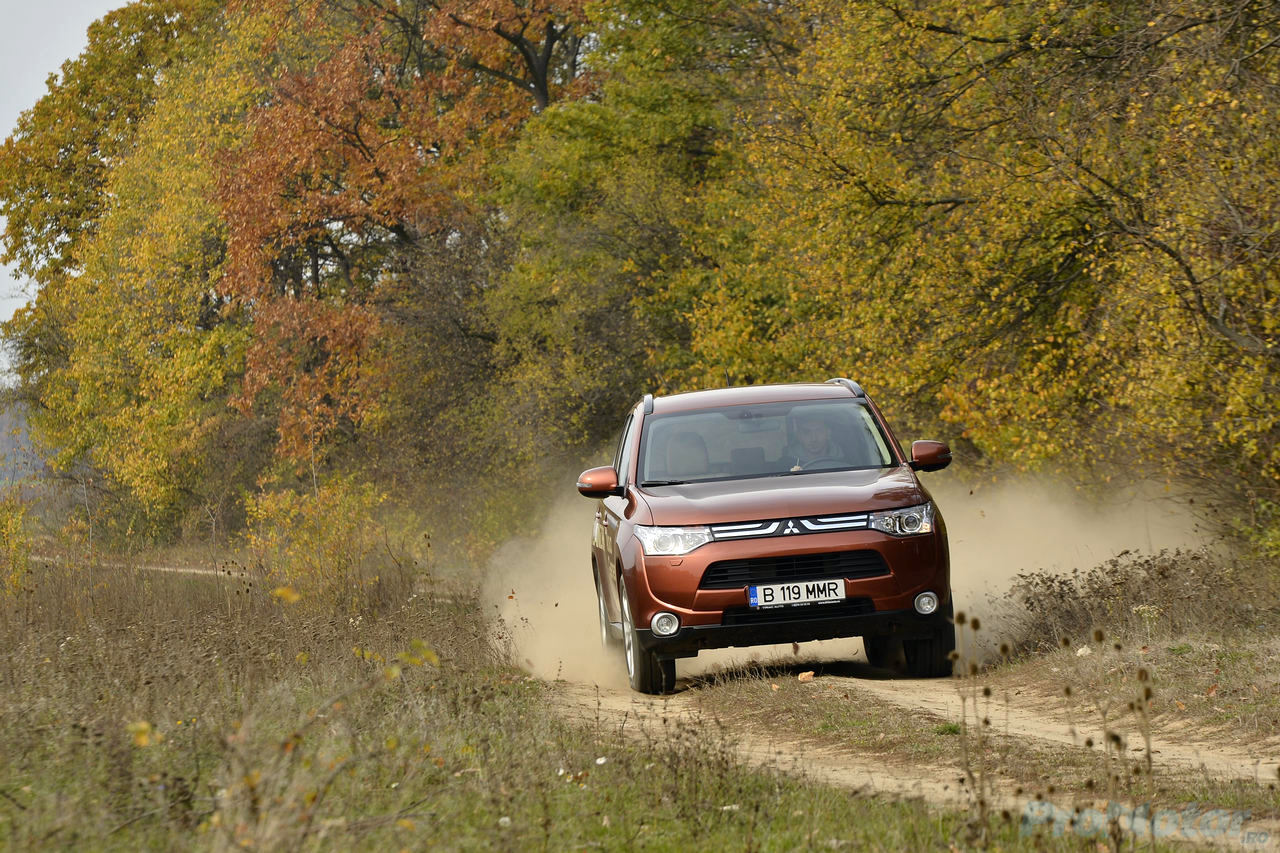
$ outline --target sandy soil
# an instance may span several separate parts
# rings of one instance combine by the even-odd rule
[[[646,696],[621,688],[572,681],[560,682],[558,696],[568,716],[583,724],[616,729],[644,744],[688,733],[710,737],[725,735],[737,758],[750,766],[771,769],[864,794],[921,800],[934,807],[977,812],[978,795],[968,786],[958,766],[904,761],[901,756],[889,756],[834,746],[822,747],[741,722],[717,717],[703,707],[700,692],[681,679],[676,693],[668,696]],[[906,710],[930,713],[944,720],[959,720],[962,701],[953,681],[883,679],[867,667],[869,677],[821,676],[823,685],[862,693]],[[1265,785],[1268,772],[1274,778],[1276,761],[1258,761],[1226,745],[1160,738],[1153,742],[1154,760],[1161,766]],[[1076,729],[1046,709],[1016,708],[993,696],[990,707],[984,706],[1001,733],[1084,750],[1088,729]],[[1218,835],[1193,820],[1174,827],[1163,839],[1222,849],[1280,850],[1280,820],[1246,820],[1238,830]],[[1035,800],[1006,780],[997,780],[983,793],[984,805],[994,813],[1007,810],[1016,820],[1033,811],[1056,807],[1060,816],[1072,814],[1077,804],[1067,801],[1048,803]]]
[[[1258,754],[1221,741],[1199,740],[1186,734],[1173,735],[1156,732],[1152,738],[1152,757],[1158,765],[1191,771],[1201,771],[1215,778],[1248,780],[1263,783],[1275,782],[1280,764],[1280,749],[1273,754]],[[1098,750],[1105,739],[1098,720],[1072,721],[1060,703],[1034,699],[1025,694],[1017,695],[1016,703],[1011,696],[996,693],[988,700],[982,700],[984,710],[1000,733],[1082,748],[1090,738]],[[873,695],[884,702],[911,709],[928,711],[946,720],[959,720],[962,712],[961,692],[935,680],[907,680],[839,679],[844,687]],[[1128,750],[1139,755],[1146,747],[1130,733]]]

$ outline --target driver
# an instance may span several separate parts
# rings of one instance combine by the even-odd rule
[[[828,459],[838,462],[844,459],[843,451],[831,440],[829,427],[822,415],[816,412],[807,412],[803,410],[794,416],[796,441],[788,446],[788,456],[794,459],[793,470],[802,470],[809,464],[822,459]]]

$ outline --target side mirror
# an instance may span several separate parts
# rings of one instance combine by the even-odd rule
[[[911,449],[911,466],[913,470],[926,471],[937,471],[945,468],[952,462],[952,455],[948,445],[942,442],[927,440],[919,440],[913,442]]]
[[[618,483],[618,472],[611,466],[603,466],[586,470],[579,475],[577,485],[578,492],[587,498],[604,498],[610,496],[623,494]]]

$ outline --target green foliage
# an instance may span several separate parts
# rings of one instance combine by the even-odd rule
[[[1078,474],[1136,461],[1234,502],[1276,492],[1280,478],[1276,312],[1280,299],[1268,182],[1280,171],[1271,78],[1277,60],[1265,15],[1226,15],[1212,2],[1194,9],[1088,3],[973,8],[956,2],[910,11],[892,5],[813,2],[801,12],[812,28],[791,68],[770,80],[770,93],[750,114],[743,140],[751,169],[736,177],[727,217],[748,225],[748,237],[729,241],[694,309],[691,382],[713,381],[724,371],[755,380],[848,373],[910,411],[916,426],[964,437],[991,457],[1025,467],[1051,466]]]
[[[496,195],[512,246],[511,258],[497,286],[486,293],[483,306],[498,339],[494,357],[504,374],[516,380],[502,397],[518,399],[515,429],[526,442],[547,441],[558,447],[592,446],[618,428],[620,413],[644,391],[671,384],[665,378],[686,359],[688,309],[711,261],[690,238],[720,225],[710,221],[703,197],[725,178],[737,155],[726,147],[735,108],[758,73],[759,49],[770,24],[736,4],[629,2],[596,6],[600,44],[592,57],[605,69],[598,94],[590,99],[560,102],[529,123],[514,150],[498,168]]]

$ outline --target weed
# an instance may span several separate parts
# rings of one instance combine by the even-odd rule
[[[915,849],[944,847],[962,831],[959,816],[929,814],[922,804],[885,802],[737,765],[729,736],[706,722],[672,723],[640,744],[611,727],[579,728],[558,713],[548,685],[513,670],[491,642],[472,589],[431,584],[379,609],[351,616],[343,603],[334,610],[286,605],[248,570],[228,566],[220,575],[181,575],[96,566],[36,565],[28,590],[0,608],[0,640],[10,652],[0,665],[0,837],[17,849],[51,845],[124,849],[155,848],[398,849],[404,847],[501,848],[805,849],[823,847]],[[1015,826],[999,836],[1007,847],[1020,845]]]
[[[352,616],[370,607],[383,607],[407,594],[413,579],[413,561],[390,545],[384,529],[374,516],[385,497],[370,486],[338,477],[305,494],[286,491],[264,493],[247,499],[249,527],[247,538],[248,563],[276,593],[276,598],[286,603],[304,602],[304,606],[348,611]]]
[[[1102,625],[1120,637],[1147,642],[1211,628],[1216,631],[1249,630],[1280,624],[1280,577],[1266,561],[1224,557],[1207,551],[1195,552],[1163,552],[1154,556],[1122,554],[1087,572],[1076,571],[1066,576],[1043,571],[1019,574],[1006,598],[1016,606],[1008,621],[1016,652],[1049,651],[1065,637],[1075,642],[1084,641],[1095,626]]]

